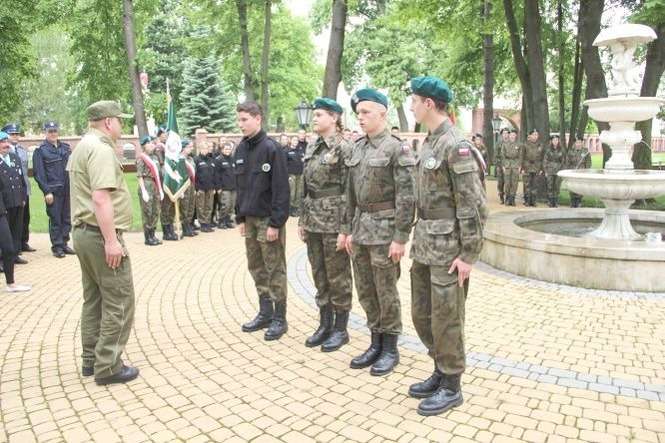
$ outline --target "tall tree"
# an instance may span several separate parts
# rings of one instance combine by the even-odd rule
[[[132,99],[135,123],[138,129],[139,137],[143,137],[149,133],[147,128],[142,89],[137,61],[134,22],[133,0],[123,0],[123,31],[125,39],[125,47],[127,55],[127,63],[129,75],[132,85]]]
[[[236,0],[238,15],[240,35],[242,56],[242,60],[244,83],[245,100],[255,100],[256,96],[256,83],[253,72],[251,62],[249,41],[248,20],[248,9],[247,0]]]
[[[547,91],[547,82],[545,70],[545,58],[542,46],[542,38],[541,16],[538,0],[525,0],[524,23],[524,34],[526,43],[526,56],[529,69],[529,77],[533,103],[533,118],[528,129],[537,128],[541,136],[541,140],[548,137],[550,133],[548,100]]]
[[[494,89],[494,50],[493,35],[490,24],[491,14],[491,0],[484,0],[483,5],[483,70],[484,77],[483,96],[483,135],[491,163],[494,158],[494,143],[495,137],[493,125],[494,111],[493,105]]]
[[[263,125],[266,130],[268,130],[270,126],[270,112],[269,105],[270,101],[269,90],[269,79],[271,31],[272,0],[265,0],[264,9],[264,25],[263,40],[261,62],[261,103],[263,110]]]
[[[558,81],[559,127],[559,132],[560,142],[562,146],[565,146],[566,141],[565,137],[566,129],[565,123],[566,119],[565,108],[565,77],[566,73],[565,66],[565,48],[564,23],[564,15],[563,0],[557,0],[557,9],[556,13],[557,19],[557,33],[558,67],[557,73]]]
[[[337,90],[342,77],[341,68],[344,46],[345,29],[348,9],[346,0],[333,0],[332,5],[332,20],[326,65],[325,69],[322,96],[337,99]]]

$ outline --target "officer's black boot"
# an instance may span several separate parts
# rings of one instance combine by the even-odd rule
[[[443,375],[439,369],[435,367],[435,369],[431,376],[425,380],[421,382],[417,383],[411,385],[408,392],[409,396],[416,398],[426,398],[432,395],[437,391],[440,386],[443,376]]]
[[[168,224],[163,226],[163,230],[164,234],[163,239],[167,241],[177,241],[178,237],[174,230],[173,226],[172,224]]]
[[[154,230],[152,229],[145,229],[144,232],[146,243],[145,242],[146,245],[155,246],[161,244],[161,243],[154,235]]]
[[[461,379],[461,374],[452,375],[444,374],[439,389],[432,395],[420,402],[417,412],[421,415],[428,416],[441,414],[455,407],[460,406],[463,402],[463,398],[460,385]]]
[[[349,342],[349,336],[347,330],[349,315],[349,311],[339,310],[335,314],[335,318],[334,327],[331,334],[323,343],[321,347],[321,352],[332,352],[337,350],[345,344]]]
[[[220,229],[227,229],[228,227],[226,224],[226,216],[222,217],[220,212],[218,219],[217,227]]]
[[[145,228],[144,229],[144,244],[147,245],[152,245],[152,241],[149,233],[149,229]]]
[[[505,203],[504,197],[504,193],[499,193],[500,203],[503,204]]]
[[[264,335],[264,338],[266,341],[277,340],[288,330],[288,325],[286,319],[286,302],[276,302],[274,311],[271,323]]]
[[[248,322],[242,325],[242,332],[254,332],[268,327],[272,320],[274,310],[273,309],[273,303],[268,295],[259,295],[259,311],[255,318]]]
[[[372,366],[370,372],[371,375],[378,376],[384,375],[390,373],[399,362],[399,353],[397,347],[398,334],[390,334],[384,333],[382,336],[382,348],[380,356]]]
[[[234,223],[230,215],[227,215],[226,217],[226,221],[225,223],[227,228],[232,229],[235,227]]]
[[[319,326],[312,336],[307,338],[305,344],[308,347],[313,347],[321,345],[329,336],[332,330],[333,318],[332,305],[328,304],[319,308],[320,318]]]
[[[189,223],[183,222],[182,225],[182,237],[192,237],[194,236],[193,233],[191,226]]]
[[[153,228],[150,231],[151,238],[152,238],[154,243],[157,245],[163,244],[162,243],[162,241],[157,238],[155,234],[156,230],[157,229]]]
[[[352,359],[350,366],[353,369],[358,369],[367,367],[373,364],[379,357],[381,353],[382,341],[382,334],[381,334],[372,330],[371,335],[371,343],[368,349],[364,353],[359,356]]]

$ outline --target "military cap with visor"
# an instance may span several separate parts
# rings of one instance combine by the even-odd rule
[[[10,123],[8,124],[2,128],[2,131],[8,134],[20,134],[21,130],[20,129],[20,125],[17,123]]]
[[[123,113],[118,103],[114,101],[105,100],[103,101],[99,101],[94,103],[87,108],[87,116],[89,121],[96,121],[108,118],[132,118],[132,115]]]

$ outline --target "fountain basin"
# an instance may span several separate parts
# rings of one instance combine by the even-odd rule
[[[646,292],[665,292],[665,242],[648,243],[643,240],[635,241],[598,239],[585,235],[600,223],[604,215],[604,209],[565,209],[502,212],[494,214],[489,218],[485,228],[485,241],[480,260],[496,268],[522,276],[555,283],[595,289]],[[665,214],[657,211],[630,210],[629,215],[638,231],[665,232]]]
[[[611,122],[629,122],[633,123],[648,120],[657,115],[665,100],[657,97],[635,97],[614,96],[610,97],[586,100],[584,104],[588,106],[588,115],[596,121]]]
[[[647,170],[615,171],[591,169],[581,170],[562,170],[558,174],[563,180],[562,186],[571,191],[583,195],[597,197],[601,199],[623,200],[631,202],[638,199],[646,199],[665,194],[665,171]]]

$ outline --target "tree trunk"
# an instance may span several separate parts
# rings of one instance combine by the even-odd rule
[[[526,52],[533,102],[533,121],[529,129],[537,129],[541,136],[541,140],[544,141],[548,139],[550,133],[549,120],[549,112],[547,90],[547,82],[545,70],[545,59],[542,47],[542,38],[541,23],[538,0],[525,0],[525,39],[528,43],[526,46]]]
[[[134,118],[139,134],[139,139],[148,135],[142,89],[136,57],[136,46],[134,28],[133,0],[123,0],[123,29],[128,62],[128,68],[130,79],[132,83],[132,93]]]
[[[641,89],[640,96],[656,96],[658,89],[660,80],[665,70],[665,24],[661,24],[654,29],[657,35],[657,39],[651,42],[647,48],[645,72]],[[651,137],[652,125],[653,119],[636,124],[636,128],[641,131],[642,139],[649,146],[651,146]]]
[[[256,100],[255,82],[251,64],[249,44],[249,39],[247,19],[247,0],[236,0],[236,4],[238,12],[241,43],[241,47],[243,62],[244,91],[246,100]]]
[[[503,0],[504,10],[511,43],[511,48],[516,69],[522,90],[523,100],[520,137],[521,140],[530,124],[533,117],[531,106],[533,99],[531,91],[529,69],[523,55],[521,42],[517,22],[515,16],[512,0]]]
[[[494,60],[493,33],[486,33],[483,37],[483,61],[484,71],[483,104],[484,108],[483,115],[483,135],[486,147],[488,151],[488,157],[490,164],[488,167],[493,163],[495,135],[493,124],[494,111],[493,106],[494,71],[493,66]],[[488,24],[491,13],[491,0],[484,0],[483,7],[483,20],[486,32],[488,29]]]
[[[404,103],[400,103],[396,105],[396,108],[399,122],[400,132],[408,132],[408,121],[406,113],[404,109]]]
[[[264,31],[261,64],[261,103],[263,110],[263,125],[264,129],[268,130],[270,126],[269,121],[270,116],[269,101],[269,67],[270,53],[271,31],[271,12],[272,0],[265,0],[265,4]]]
[[[565,43],[563,25],[563,9],[562,0],[557,0],[557,22],[558,44],[558,55],[559,59],[558,74],[558,86],[559,108],[559,134],[561,146],[566,146],[565,133],[566,133],[565,126],[566,117],[565,98]]]
[[[322,95],[336,100],[338,87],[341,80],[341,65],[344,47],[345,27],[347,16],[347,5],[346,0],[333,0],[332,9],[332,23],[324,77],[323,91]]]
[[[567,150],[573,146],[575,136],[577,132],[577,126],[580,113],[580,109],[582,86],[584,77],[583,64],[580,57],[580,37],[578,32],[576,40],[575,58],[574,65],[574,78],[572,94],[572,99],[570,125],[568,133],[569,133],[569,139],[567,143]]]

